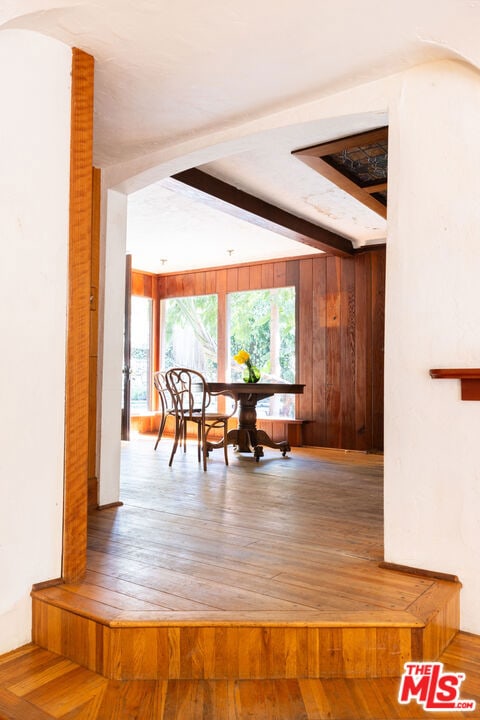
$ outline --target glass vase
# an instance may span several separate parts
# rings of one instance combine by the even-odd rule
[[[255,383],[260,380],[261,374],[258,368],[254,365],[250,365],[245,368],[245,370],[243,374],[243,378],[244,382],[249,383]]]

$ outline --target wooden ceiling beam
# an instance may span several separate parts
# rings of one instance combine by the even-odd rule
[[[177,192],[182,192],[194,200],[203,202],[216,209],[329,254],[341,256],[350,256],[355,253],[351,241],[292,214],[226,183],[196,168],[192,168],[174,175],[163,181],[163,185]]]

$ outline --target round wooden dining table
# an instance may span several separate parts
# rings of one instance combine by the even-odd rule
[[[208,389],[214,393],[230,392],[238,402],[239,406],[238,427],[227,432],[227,443],[233,445],[238,452],[253,453],[257,463],[264,454],[263,446],[280,450],[284,457],[291,449],[287,440],[277,442],[273,441],[265,431],[257,428],[257,416],[256,407],[258,402],[275,394],[302,394],[305,386],[304,384],[275,383],[247,383],[243,382],[237,383],[208,381]],[[209,450],[223,447],[223,440],[219,443],[208,443]]]

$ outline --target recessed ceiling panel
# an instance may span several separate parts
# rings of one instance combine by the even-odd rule
[[[330,142],[294,151],[293,155],[330,180],[383,217],[386,217],[388,168],[388,127],[383,127],[368,132],[343,138]]]

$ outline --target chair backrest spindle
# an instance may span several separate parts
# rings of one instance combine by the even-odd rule
[[[192,369],[180,368],[172,368],[166,372],[166,383],[174,401],[176,412],[184,416],[204,413],[210,402],[210,394],[207,388],[205,379],[201,373]]]

